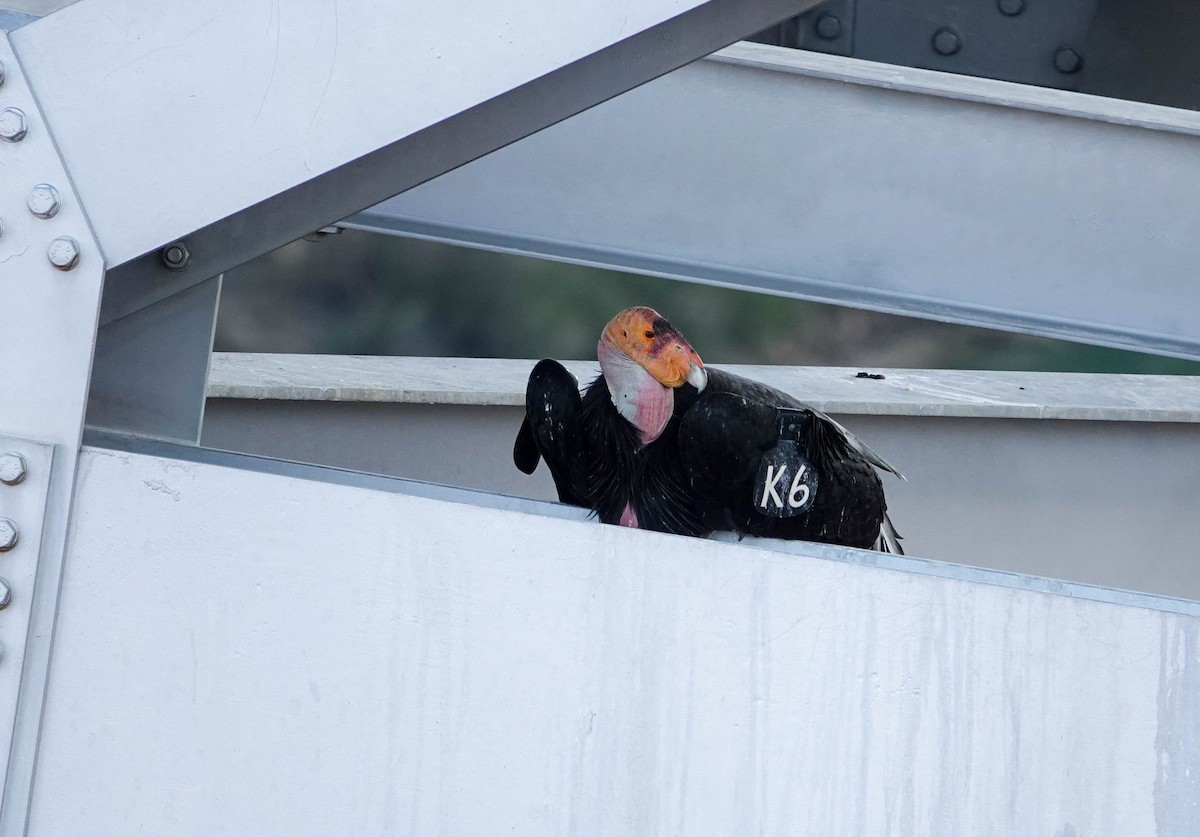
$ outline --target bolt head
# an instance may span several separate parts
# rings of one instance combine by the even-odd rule
[[[39,218],[46,219],[54,217],[61,208],[61,197],[57,189],[52,185],[43,183],[33,187],[27,201],[28,207],[32,214]]]
[[[12,451],[0,454],[0,483],[10,486],[15,486],[24,481],[28,473],[26,461],[21,454]]]
[[[53,240],[48,249],[48,257],[52,265],[60,270],[69,271],[77,265],[80,257],[80,249],[77,241],[71,237],[63,236]]]
[[[1054,61],[1056,68],[1061,72],[1065,74],[1072,74],[1078,71],[1082,64],[1082,56],[1072,48],[1068,47],[1062,47],[1055,54]]]
[[[825,13],[820,16],[816,23],[816,32],[821,39],[832,40],[838,38],[842,31],[842,26],[839,18],[834,15],[829,13]]]
[[[19,142],[26,136],[28,127],[24,112],[17,107],[7,107],[0,111],[0,140],[14,143]]]
[[[1024,9],[1024,0],[998,0],[998,8],[1004,14],[1010,16],[1015,16],[1021,14]]]
[[[8,581],[4,578],[0,578],[0,609],[6,608],[11,602],[11,589]]]
[[[958,34],[949,28],[941,28],[935,32],[932,41],[935,51],[942,55],[947,56],[956,54],[961,48],[961,40]]]
[[[0,552],[6,552],[12,550],[16,545],[18,541],[18,531],[16,525],[11,519],[5,518],[0,518]]]
[[[185,269],[190,261],[190,253],[183,242],[175,242],[163,248],[160,252],[160,256],[163,263],[168,269],[176,271],[181,271]]]

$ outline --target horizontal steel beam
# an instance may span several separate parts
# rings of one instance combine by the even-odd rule
[[[110,321],[476,158],[737,40],[758,29],[815,5],[818,0],[645,0],[629,6],[555,0],[492,3],[347,0],[327,4],[197,3],[150,7],[140,0],[84,0],[12,33],[113,272],[107,279],[103,322]],[[167,271],[156,251],[180,239],[191,256],[185,270]]]
[[[875,370],[883,379],[859,378],[855,369],[733,367],[833,413],[906,474],[907,482],[887,479],[888,505],[910,556],[1200,600],[1200,573],[1192,530],[1177,521],[1189,519],[1200,489],[1200,379],[1147,376]],[[492,360],[236,355],[215,355],[202,443],[209,447],[546,500],[556,497],[544,467],[528,478],[512,465],[512,446],[522,415],[524,381],[532,362]],[[572,366],[584,382],[596,372],[593,363]]]
[[[859,551],[811,546],[787,555],[741,544],[694,540],[542,516],[533,502],[521,512],[339,484],[339,474],[274,474],[203,461],[203,450],[170,455],[88,448],[79,480],[29,831],[30,837],[88,833],[99,823],[134,823],[144,833],[411,834],[969,834],[987,828],[1015,834],[1163,835],[1197,833],[1200,622],[1194,608],[1121,606],[992,573],[977,581],[862,566]]]
[[[1192,189],[1200,169],[1200,113],[751,44],[739,44],[347,220],[350,226],[949,321],[1193,358],[1200,358],[1200,286],[1193,280],[1200,257],[1200,208]]]

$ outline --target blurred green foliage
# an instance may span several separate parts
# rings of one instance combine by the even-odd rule
[[[708,362],[944,368],[971,368],[1200,374],[1199,363],[850,309],[752,293],[444,245],[437,243],[347,231],[317,242],[299,241],[240,267],[226,276],[216,338],[217,350],[347,354],[592,359],[600,329],[617,310],[633,305],[650,305],[672,321]]]

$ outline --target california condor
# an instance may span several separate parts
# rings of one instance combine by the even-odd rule
[[[638,307],[622,311],[604,327],[597,349],[602,374],[580,395],[578,381],[556,360],[542,360],[531,370],[526,393],[526,415],[514,445],[514,463],[530,475],[545,458],[561,501],[592,509],[602,522],[680,534],[704,536],[721,529],[761,537],[810,540],[901,553],[897,535],[887,515],[884,493],[877,469],[902,475],[832,418],[772,387],[706,366],[684,337],[653,309]]]

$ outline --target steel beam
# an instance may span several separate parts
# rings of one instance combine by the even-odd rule
[[[1200,168],[1200,116],[1194,112],[750,44],[739,44],[349,219],[352,226],[916,316],[1193,358],[1200,357],[1200,290],[1193,277],[1200,260],[1200,209],[1192,187]]]
[[[630,6],[556,0],[502,3],[461,0],[437,4],[359,0],[293,5],[270,2],[173,4],[149,11],[141,0],[84,0],[12,33],[112,267],[102,318],[105,323],[478,157],[810,7],[818,0],[646,0]],[[166,271],[156,251],[182,238],[192,257],[185,271]]]
[[[863,552],[808,545],[793,555],[542,516],[533,503],[521,512],[335,484],[338,475],[289,476],[207,462],[196,448],[172,456],[88,448],[80,482],[29,835],[91,834],[107,823],[123,833],[372,834],[968,834],[991,830],[1019,834],[1171,835],[1197,833],[1200,619],[1195,605],[1148,598],[1137,608],[995,572],[970,581],[948,566],[935,576],[862,565]]]
[[[86,419],[88,427],[195,444],[199,440],[205,405],[205,392],[222,279],[215,277],[99,328]]]
[[[0,754],[7,766],[0,816],[0,834],[23,835],[29,790],[32,779],[68,521],[77,464],[105,264],[71,180],[57,154],[38,104],[6,35],[0,34],[0,58],[6,74],[0,89],[0,112],[8,141],[0,141],[0,323],[4,344],[0,359],[0,433],[5,441],[18,438],[36,472],[20,495],[0,490],[0,512],[20,501],[27,537],[12,591],[13,600],[22,602],[0,621],[0,691],[0,707],[17,707],[10,748]],[[45,503],[24,505],[32,491],[44,492]]]
[[[884,379],[858,378],[856,368],[731,367],[735,371],[770,384],[835,415],[905,473],[908,482],[885,478],[889,508],[912,556],[1121,589],[1200,600],[1200,572],[1190,520],[1200,482],[1200,378],[1160,376],[872,369]],[[532,361],[218,354],[215,360],[202,444],[221,449],[540,499],[556,498],[544,466],[529,478],[512,465],[512,446],[523,412],[524,383]],[[598,372],[594,362],[570,365],[582,382]]]

